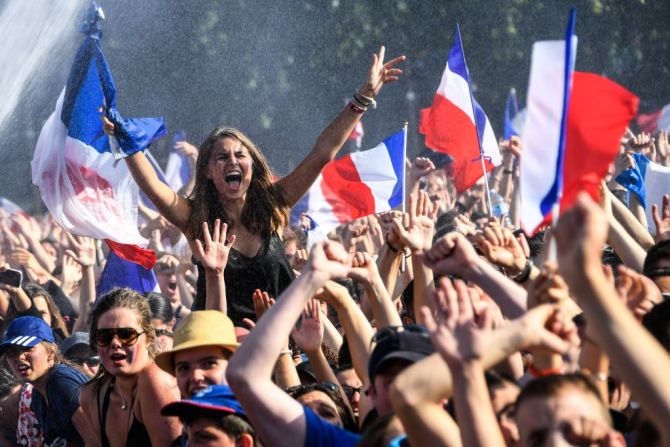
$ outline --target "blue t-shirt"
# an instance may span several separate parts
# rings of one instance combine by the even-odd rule
[[[50,370],[46,388],[49,405],[38,391],[34,390],[31,403],[31,409],[35,414],[41,427],[46,445],[59,447],[72,446],[84,446],[84,442],[72,423],[71,419],[75,411],[79,406],[80,386],[88,381],[87,376],[79,370],[68,365],[58,364]]]
[[[305,447],[356,447],[359,443],[361,439],[360,435],[348,431],[344,429],[329,423],[323,420],[310,409],[303,406],[306,423]]]

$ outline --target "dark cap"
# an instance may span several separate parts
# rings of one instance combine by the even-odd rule
[[[83,345],[90,348],[89,334],[85,332],[75,332],[60,343],[59,347],[61,352],[65,356],[67,356],[68,351],[74,347],[79,345]]]
[[[377,332],[374,339],[377,343],[370,356],[368,373],[370,381],[373,382],[377,374],[393,360],[403,360],[412,363],[416,362],[435,352],[435,351],[425,327],[418,325],[409,325],[397,327],[386,327]]]
[[[190,399],[186,399],[168,404],[161,409],[161,414],[165,416],[178,416],[184,418],[195,418],[201,415],[221,414],[221,416],[228,414],[235,414],[246,418],[244,410],[235,397],[231,389],[226,385],[212,385],[194,394]]]

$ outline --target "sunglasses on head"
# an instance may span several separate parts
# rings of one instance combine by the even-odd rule
[[[296,398],[296,396],[302,395],[312,391],[320,391],[328,394],[329,392],[334,393],[339,393],[339,385],[329,382],[323,382],[319,383],[302,384],[295,386],[290,387],[286,389],[286,393],[292,397]]]
[[[144,334],[144,332],[139,332],[132,328],[104,328],[102,329],[97,329],[94,337],[96,345],[100,347],[107,347],[111,342],[115,336],[123,346],[130,346],[136,343],[140,335]]]

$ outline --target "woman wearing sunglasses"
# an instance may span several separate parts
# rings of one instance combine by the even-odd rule
[[[174,378],[163,372],[154,364],[155,347],[154,343],[155,333],[152,323],[152,315],[145,298],[131,289],[115,289],[100,298],[91,313],[90,337],[92,346],[96,348],[101,360],[101,366],[98,373],[82,390],[81,403],[101,447],[169,445],[181,434],[181,425],[177,418],[161,416],[160,410],[163,406],[180,398]]]
[[[14,376],[26,383],[22,389],[19,401],[19,420],[17,428],[17,445],[36,446],[40,445],[83,446],[88,433],[86,419],[79,404],[79,396],[80,386],[86,382],[87,378],[81,371],[63,363],[51,328],[43,319],[31,316],[21,316],[12,321],[0,346],[0,354],[6,361]]]

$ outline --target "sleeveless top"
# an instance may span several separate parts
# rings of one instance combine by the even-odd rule
[[[151,440],[145,427],[135,416],[134,411],[133,414],[133,420],[129,431],[127,435],[126,447],[136,447],[151,446]],[[110,397],[114,382],[112,381],[108,387],[101,406],[99,393],[101,389],[98,389],[98,414],[101,433],[102,447],[110,447],[110,444],[106,434],[106,417],[110,401]],[[130,411],[133,411],[131,407]]]
[[[243,326],[242,319],[247,318],[256,321],[256,316],[254,310],[252,296],[256,289],[267,292],[270,296],[276,299],[289,285],[295,277],[294,273],[285,254],[283,245],[280,238],[275,232],[263,239],[258,253],[252,257],[248,257],[233,248],[230,252],[228,262],[224,271],[224,276],[226,291],[228,317],[232,320],[235,326]],[[194,261],[198,269],[198,277],[196,295],[192,308],[194,310],[201,310],[205,308],[205,296],[206,292],[205,269],[198,263]]]

